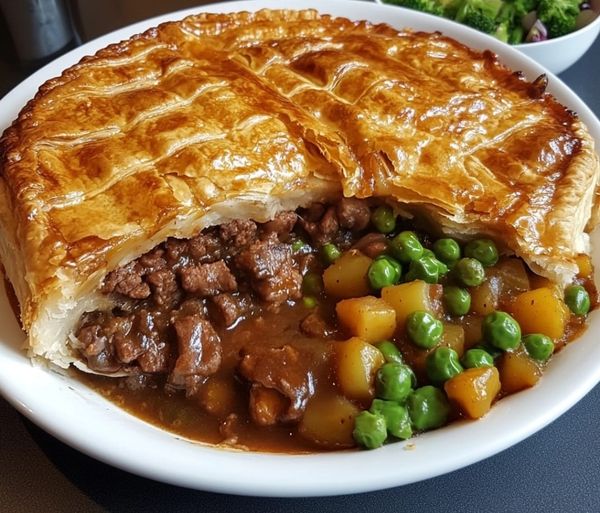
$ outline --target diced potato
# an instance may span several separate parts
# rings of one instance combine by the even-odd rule
[[[444,332],[442,340],[440,344],[441,346],[445,346],[455,350],[458,354],[460,358],[463,355],[465,346],[465,332],[462,326],[448,323],[444,323]]]
[[[237,393],[234,381],[230,379],[226,379],[218,376],[211,376],[200,388],[197,398],[202,407],[211,414],[216,416],[223,417],[232,412],[236,408]]]
[[[289,400],[276,390],[259,385],[254,385],[250,391],[250,410],[253,421],[260,426],[268,426],[276,424],[284,414],[289,406]]]
[[[569,312],[568,308],[560,297],[555,289],[544,287],[525,292],[517,296],[508,309],[513,316],[519,323],[523,334],[540,333],[544,334],[555,340],[559,340],[564,334],[567,323],[569,319]]]
[[[534,360],[529,357],[525,351],[518,351],[516,352],[506,352],[499,358],[498,365],[502,389],[509,394],[534,386],[539,380],[541,376],[541,370]]]
[[[371,296],[365,296],[365,297],[346,299],[337,303],[336,310],[338,318],[343,327],[349,332],[349,335],[359,337],[367,342],[372,343],[384,340],[390,338],[393,334],[396,328],[396,314],[394,309],[382,299]]]
[[[589,256],[584,254],[580,254],[576,256],[576,261],[578,268],[578,276],[583,278],[590,277],[593,272],[593,267],[592,262]]]
[[[341,391],[347,398],[368,403],[374,398],[374,383],[376,372],[385,362],[383,354],[375,347],[356,336],[346,341],[335,343],[335,347],[337,382]]]
[[[346,252],[337,260],[325,270],[323,276],[324,286],[326,293],[335,297],[344,298],[348,298],[364,296],[370,294],[370,287],[367,274],[372,260],[357,250],[351,250]]]
[[[492,276],[477,287],[473,287],[470,289],[471,297],[471,312],[478,315],[483,316],[487,315],[498,309],[498,305],[500,293],[500,281],[496,276]]]
[[[498,370],[494,367],[469,368],[444,383],[444,389],[449,399],[455,404],[465,416],[474,419],[480,418],[490,410],[493,401],[500,390],[500,380]]]
[[[467,349],[479,344],[482,340],[482,326],[483,318],[479,316],[467,315],[462,319],[462,324],[464,331],[464,344]]]
[[[336,395],[326,395],[312,397],[307,405],[306,410],[299,425],[299,431],[302,436],[323,447],[332,448],[353,447],[355,443],[352,434],[354,426],[354,418],[360,411],[354,404],[344,397]]]
[[[411,282],[383,288],[381,292],[381,296],[387,303],[393,307],[396,312],[396,321],[398,329],[403,330],[405,326],[407,316],[414,311],[420,310],[435,313],[439,310],[440,300],[442,289],[440,285],[431,285],[421,280],[416,280]]]

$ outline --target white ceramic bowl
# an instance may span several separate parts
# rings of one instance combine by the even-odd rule
[[[561,37],[540,42],[519,44],[513,46],[526,55],[534,59],[549,70],[556,74],[561,73],[574,64],[586,53],[594,42],[600,32],[600,15],[593,22],[576,31]],[[376,3],[386,5],[385,0],[375,0]],[[404,8],[393,6],[402,10]]]
[[[526,55],[534,59],[551,71],[556,74],[561,73],[574,64],[587,52],[598,36],[600,32],[600,15],[593,22],[576,31],[561,37],[540,42],[515,45],[515,47]]]
[[[93,457],[121,468],[153,479],[188,487],[238,494],[278,496],[332,495],[374,490],[418,481],[460,468],[490,456],[520,441],[543,427],[566,411],[600,381],[600,311],[592,312],[590,327],[576,343],[569,346],[552,360],[539,386],[501,400],[484,419],[474,422],[458,422],[439,430],[427,433],[407,443],[395,443],[373,451],[354,451],[293,456],[230,451],[188,441],[152,426],[124,412],[75,380],[31,365],[21,349],[23,339],[5,296],[0,290],[0,392],[20,411],[54,436]],[[408,26],[427,31],[439,30],[475,48],[493,50],[508,65],[523,72],[531,80],[546,71],[541,66],[514,49],[478,32],[440,18],[371,3],[342,0],[295,0],[294,8],[314,7],[330,14],[393,24],[398,27]],[[42,83],[85,55],[164,21],[200,11],[234,11],[281,7],[280,0],[257,0],[217,4],[149,20],[102,37],[56,60],[30,77],[0,101],[0,129],[5,128]],[[600,142],[600,123],[576,95],[556,77],[550,75],[550,90],[558,99],[580,115],[596,140]],[[600,233],[595,233],[594,242],[600,246]],[[600,269],[600,255],[595,256],[596,269]]]

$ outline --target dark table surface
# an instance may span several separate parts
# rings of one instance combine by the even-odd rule
[[[280,512],[291,513],[308,511],[381,512],[538,512],[600,512],[600,386],[598,386],[572,409],[543,430],[517,445],[491,458],[458,471],[420,483],[374,493],[336,497],[300,499],[271,499],[231,496],[184,489],[147,480],[100,463],[61,443],[32,424],[0,398],[0,511],[14,513],[39,511],[48,512],[118,512],[199,511],[261,513]],[[596,113],[600,116],[600,38],[582,60],[560,76]],[[129,9],[105,23],[108,29],[133,21],[135,16],[152,15],[165,10],[166,3],[128,0]],[[0,43],[0,97],[27,75],[10,63],[10,52]],[[185,6],[185,1],[179,0],[177,7]],[[6,41],[5,35],[0,33],[0,41]]]

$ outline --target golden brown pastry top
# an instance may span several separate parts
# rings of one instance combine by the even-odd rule
[[[92,292],[107,271],[135,257],[167,236],[188,236],[204,226],[238,215],[267,218],[279,209],[293,207],[327,195],[387,196],[431,219],[449,233],[488,234],[505,242],[507,247],[550,276],[572,277],[575,253],[589,249],[583,231],[591,213],[599,172],[592,140],[576,117],[540,88],[502,66],[491,52],[478,53],[447,37],[318,15],[315,11],[264,11],[253,14],[202,14],[164,25],[98,52],[44,84],[0,140],[1,168],[0,253],[4,261],[18,255],[6,268],[20,298],[25,328],[42,316],[67,316],[74,300]],[[62,306],[47,313],[50,303],[59,300]]]

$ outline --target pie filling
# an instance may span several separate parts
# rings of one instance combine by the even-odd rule
[[[512,348],[486,339],[486,326],[494,312],[509,312],[519,323],[523,335],[540,332],[551,338],[557,350],[576,335],[586,318],[568,311],[560,291],[547,280],[531,273],[520,259],[502,256],[495,262],[485,262],[485,275],[479,284],[467,286],[457,267],[434,239],[391,212],[390,208],[376,200],[343,199],[332,205],[315,204],[295,212],[283,212],[268,223],[238,220],[206,229],[190,240],[169,239],[130,263],[111,272],[103,281],[102,292],[112,297],[116,306],[111,310],[84,313],[76,332],[76,350],[90,369],[101,374],[127,374],[119,378],[84,374],[79,376],[126,409],[154,423],[193,439],[253,449],[290,452],[337,449],[365,443],[359,423],[387,417],[387,439],[405,438],[421,430],[437,427],[417,419],[417,392],[432,384],[442,393],[445,411],[440,425],[460,416],[476,418],[501,396],[536,384],[547,360],[519,340]],[[425,312],[441,326],[442,335],[426,342],[409,330],[412,311]],[[400,384],[393,394],[386,382],[386,371],[403,365],[415,375],[404,394],[397,374],[389,374]],[[596,295],[589,260],[582,256],[577,284],[587,291],[594,307]],[[425,252],[412,257],[426,264],[411,263],[400,242],[411,229]],[[390,425],[389,414],[379,410],[389,403],[400,407],[411,425],[403,431]],[[467,291],[471,302],[465,313],[452,303],[456,287]],[[471,349],[477,347],[494,359],[487,365],[475,365]],[[467,405],[470,386],[480,399],[479,410]],[[452,357],[436,369],[435,359],[444,357],[441,347]],[[555,308],[551,320],[543,321],[545,309]]]

